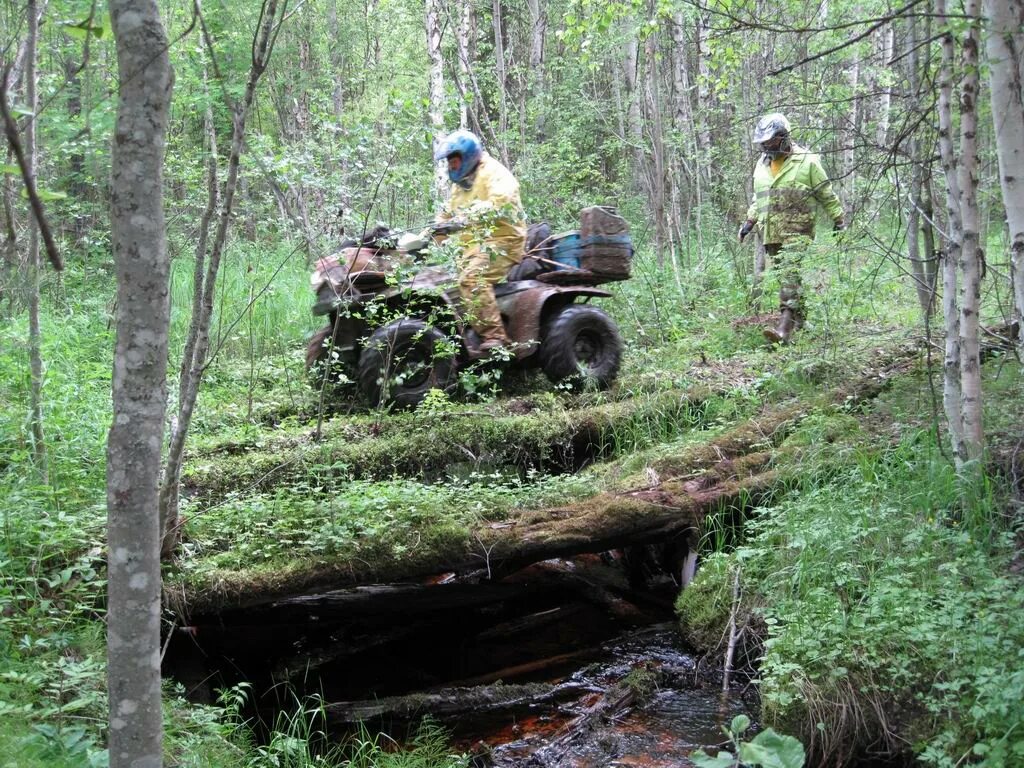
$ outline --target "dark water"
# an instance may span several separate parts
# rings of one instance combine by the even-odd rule
[[[631,633],[605,643],[594,661],[554,682],[556,692],[560,687],[572,695],[534,704],[440,721],[452,730],[456,746],[477,755],[490,754],[478,764],[505,767],[534,765],[573,768],[605,768],[609,766],[691,766],[686,756],[697,748],[716,745],[725,739],[721,729],[738,714],[751,714],[736,691],[723,695],[716,685],[706,684],[696,672],[694,659],[681,645],[674,627],[666,624]],[[571,739],[565,739],[606,693],[632,677],[640,691],[632,704],[598,719]]]

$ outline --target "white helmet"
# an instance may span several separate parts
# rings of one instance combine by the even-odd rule
[[[782,113],[769,113],[760,118],[754,130],[752,140],[754,145],[763,151],[761,144],[776,136],[788,136],[791,129],[788,119]]]

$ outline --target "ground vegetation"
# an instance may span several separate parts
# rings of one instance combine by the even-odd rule
[[[275,716],[256,718],[257,693],[235,684],[197,705],[174,679],[163,680],[161,717],[135,718],[139,698],[107,685],[106,630],[122,626],[139,573],[116,570],[111,552],[131,545],[152,567],[146,585],[155,611],[158,534],[162,537],[160,626],[127,661],[157,658],[198,616],[302,597],[311,591],[456,572],[483,583],[538,559],[595,553],[669,537],[700,557],[677,601],[678,624],[708,670],[755,687],[761,724],[800,739],[811,764],[915,759],[934,766],[1012,766],[1024,761],[1021,493],[1024,392],[1021,375],[1020,91],[1018,3],[901,4],[507,2],[412,3],[407,0],[175,3],[42,0],[0,4],[0,95],[4,119],[0,235],[0,766],[124,765],[110,728],[120,711],[169,764],[185,766],[461,766],[469,759],[429,720],[398,751],[377,730],[327,738],[330,701],[301,696]],[[583,206],[612,201],[628,219],[637,249],[632,274],[603,305],[621,328],[626,350],[614,388],[583,391],[485,364],[463,372],[456,391],[431,393],[417,409],[397,413],[309,385],[303,353],[317,326],[307,279],[314,262],[381,221],[416,232],[434,216],[442,187],[430,158],[435,135],[463,125],[520,178],[528,219],[572,230]],[[760,327],[775,322],[777,275],[759,247],[736,243],[756,158],[748,133],[760,113],[785,111],[800,142],[820,152],[846,208],[847,232],[822,234],[801,256],[809,320],[791,346],[766,347]],[[640,668],[592,709],[587,728],[618,706],[639,706],[661,679]],[[162,133],[159,103],[145,91],[170,95],[163,162],[158,139],[132,147],[121,110],[142,109],[143,121]],[[153,52],[133,69],[124,49],[139,13],[148,19]],[[770,739],[731,719],[729,765]],[[563,760],[572,734],[559,734],[537,760]],[[164,223],[153,205],[124,195],[163,189]],[[164,461],[163,516],[156,518],[155,459]],[[134,418],[127,410],[131,388],[156,409]],[[143,178],[125,189],[126,151]]]

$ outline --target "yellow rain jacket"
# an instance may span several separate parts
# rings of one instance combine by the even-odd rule
[[[813,238],[816,215],[815,201],[822,206],[835,223],[843,222],[844,215],[841,202],[835,193],[818,155],[804,148],[794,145],[791,153],[784,161],[776,176],[772,173],[771,163],[763,155],[755,167],[753,177],[754,196],[746,217],[759,223],[765,245],[785,245],[800,238]]]
[[[487,153],[483,152],[469,188],[453,184],[449,201],[439,217],[442,221],[458,218],[466,219],[467,227],[457,234],[464,250],[479,248],[482,244],[500,252],[515,264],[522,260],[526,236],[526,218],[520,197],[519,183],[508,169]]]

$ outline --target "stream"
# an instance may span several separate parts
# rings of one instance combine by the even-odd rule
[[[163,671],[183,684],[193,700],[212,701],[216,689],[247,681],[254,693],[250,717],[271,724],[279,712],[293,708],[297,697],[317,694],[323,700],[328,737],[343,741],[360,725],[401,742],[426,715],[449,731],[454,749],[474,755],[474,767],[603,768],[610,766],[687,766],[689,752],[723,742],[722,728],[737,714],[751,714],[738,690],[723,695],[716,670],[706,669],[681,643],[671,606],[678,589],[657,547],[620,551],[536,563],[496,582],[483,575],[440,574],[422,583],[359,586],[287,598],[208,616],[195,616],[172,637]]]

